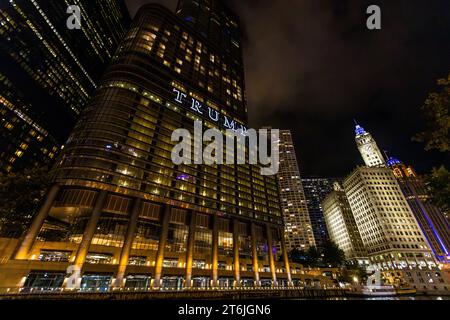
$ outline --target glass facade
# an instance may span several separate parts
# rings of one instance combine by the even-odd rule
[[[253,286],[263,265],[268,267],[268,275],[276,286],[277,263],[284,249],[277,251],[282,225],[276,176],[261,176],[259,165],[175,165],[170,158],[175,143],[171,141],[172,131],[179,128],[193,130],[194,120],[202,121],[204,128],[226,129],[205,114],[196,113],[190,106],[178,103],[176,89],[222,115],[235,124],[248,125],[244,89],[244,76],[240,38],[237,18],[233,15],[217,20],[235,31],[222,35],[225,39],[220,44],[192,25],[181,14],[190,1],[180,2],[178,15],[159,5],[145,5],[139,11],[88,105],[82,113],[52,172],[54,185],[47,198],[48,206],[43,206],[27,235],[16,254],[15,259],[29,259],[37,248],[53,247],[71,249],[69,264],[81,269],[82,290],[103,290],[107,287],[148,287],[148,281],[136,275],[151,276],[150,287],[165,290],[219,287],[219,279],[233,279],[232,286]],[[254,260],[254,251],[262,261],[260,268],[246,269]],[[257,240],[252,238],[252,228],[260,230]],[[277,277],[290,278],[290,273],[286,271]],[[214,21],[217,12],[206,12]],[[117,267],[117,273],[110,275],[107,271]],[[274,256],[267,255],[269,248],[274,248]],[[103,270],[108,275],[100,275],[97,270]],[[51,238],[57,228],[59,236]]]
[[[315,241],[317,247],[322,247],[325,242],[329,240],[329,236],[323,210],[321,203],[329,193],[333,192],[333,183],[340,180],[339,179],[321,178],[304,178],[302,182],[307,204]]]
[[[21,292],[27,292],[40,291],[49,292],[61,289],[65,278],[65,274],[58,272],[51,272],[31,271],[27,277],[24,285]]]
[[[433,204],[425,183],[422,178],[418,176],[413,167],[408,166],[396,159],[390,158],[387,163],[391,169],[400,186],[403,193],[415,217],[431,248],[436,259],[441,263],[446,264],[450,264],[450,223],[441,210]]]
[[[81,285],[80,290],[89,292],[90,291],[97,291],[104,292],[109,290],[111,283],[111,279],[112,279],[111,275],[93,274],[84,274],[81,280]]]
[[[65,142],[79,115],[89,100],[101,75],[113,56],[129,24],[130,20],[124,1],[108,0],[93,0],[56,1],[34,0],[29,1],[11,0],[0,2],[0,115],[0,170],[5,172],[18,171],[24,168],[52,164],[61,147]],[[69,16],[66,12],[69,5],[79,5],[82,17],[82,30],[69,30],[65,24]]]

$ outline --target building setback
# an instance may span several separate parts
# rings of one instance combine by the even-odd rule
[[[280,196],[280,200],[284,223],[285,228],[284,233],[287,250],[290,251],[294,249],[302,250],[306,250],[311,247],[316,245],[310,217],[308,211],[307,202],[303,187],[298,163],[292,138],[291,132],[287,130],[280,130],[280,163],[278,176],[278,180]]]
[[[225,115],[230,123],[246,125],[247,117],[244,89],[244,70],[238,17],[216,1],[206,1],[211,5],[198,5],[198,1],[181,1],[176,14],[157,4],[143,6],[137,14],[115,57],[72,133],[53,171],[55,184],[12,259],[2,269],[1,287],[13,284],[19,279],[26,279],[17,286],[31,288],[51,274],[57,286],[85,290],[106,290],[110,287],[127,288],[191,288],[287,285],[299,280],[292,279],[284,243],[282,219],[275,176],[260,176],[260,167],[252,165],[175,165],[171,159],[173,129],[182,128],[193,130],[194,120],[202,120],[204,127],[223,128],[224,124],[213,120],[209,113]],[[50,268],[56,260],[60,262],[58,270]],[[31,267],[18,269],[25,261]],[[68,266],[72,276],[66,277]]]
[[[405,197],[424,234],[427,239],[436,258],[441,263],[450,264],[450,223],[439,209],[431,203],[431,199],[427,192],[427,190],[423,181],[411,166],[407,166],[402,162],[394,158],[390,158],[387,162],[387,166],[392,170],[399,183]]]
[[[31,0],[27,1],[12,0],[0,2],[0,170],[4,172],[19,171],[28,167],[47,165],[53,162],[55,155],[66,140],[78,117],[92,94],[101,75],[113,56],[129,24],[129,14],[122,0],[72,0],[69,5],[79,5],[81,12],[81,30],[68,30],[66,23],[68,18],[66,1]]]
[[[323,200],[322,204],[326,222],[331,240],[334,242],[345,252],[346,260],[355,263],[362,265],[366,264],[368,259],[366,250],[363,243],[349,203],[346,194],[340,184],[336,182],[334,186],[334,190]]]

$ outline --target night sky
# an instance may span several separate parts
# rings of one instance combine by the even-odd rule
[[[450,71],[450,0],[393,0],[375,1],[351,0],[240,0],[236,1],[225,1],[240,15],[244,33],[247,95],[251,127],[270,126],[274,128],[289,129],[293,132],[298,156],[303,176],[344,177],[357,165],[363,163],[354,141],[354,118],[373,135],[381,149],[415,167],[419,173],[424,173],[443,163],[450,164],[449,157],[437,152],[425,152],[422,144],[411,141],[411,137],[423,128],[419,109],[429,92],[436,89],[436,80],[447,76]],[[371,4],[378,4],[382,10],[382,31],[369,31],[366,27],[366,8]],[[148,1],[144,0],[127,0],[132,15],[143,3],[159,2],[174,10],[177,0]]]

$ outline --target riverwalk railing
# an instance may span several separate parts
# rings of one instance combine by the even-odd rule
[[[150,289],[126,288],[101,290],[101,288],[94,290],[82,290],[84,289],[73,290],[58,288],[35,288],[32,290],[23,290],[23,288],[0,288],[0,299],[40,299],[57,300],[61,299],[66,300],[137,300],[160,299],[234,299],[275,298],[304,298],[337,297],[344,296],[347,290],[336,288],[329,288],[281,287],[257,287],[253,288],[201,288],[179,289],[181,290],[163,288],[157,289]]]

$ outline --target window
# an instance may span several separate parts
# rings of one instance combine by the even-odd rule
[[[200,269],[205,269],[206,265],[206,262],[203,260],[194,260],[193,263],[193,268]]]
[[[166,259],[168,258],[164,259],[163,263],[163,267],[166,268],[177,268],[178,266],[178,259]]]
[[[125,285],[125,289],[128,290],[132,289],[133,290],[146,290],[150,288],[151,281],[151,277],[146,275],[129,275],[126,279]]]
[[[65,273],[57,272],[48,272],[32,271],[27,277],[24,286],[21,291],[24,292],[30,292],[35,290],[38,291],[52,291],[57,290],[61,288],[65,277]]]
[[[86,263],[93,264],[110,264],[112,261],[112,255],[108,254],[94,253],[88,253],[86,257]]]
[[[73,252],[67,251],[48,251],[42,250],[38,258],[39,261],[50,262],[68,262],[69,260],[70,254]]]
[[[131,256],[129,259],[128,264],[131,265],[140,266],[144,266],[146,263],[147,258],[144,256]]]
[[[80,289],[82,291],[96,291],[107,292],[109,289],[111,283],[111,279],[112,279],[111,275],[91,274],[85,274],[82,278]]]

